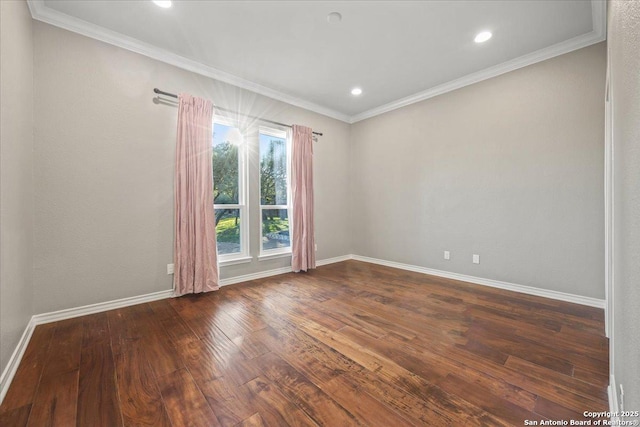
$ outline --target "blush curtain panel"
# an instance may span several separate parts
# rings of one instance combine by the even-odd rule
[[[175,244],[174,251],[174,286],[176,296],[212,291],[219,289],[219,280],[213,198],[212,159],[212,134],[213,104],[209,101],[186,94],[179,94],[174,197]]]
[[[293,125],[291,169],[292,209],[293,214],[292,223],[293,228],[292,239],[292,270],[296,272],[305,271],[316,267],[315,254],[314,215],[313,170],[313,150],[312,129],[305,126]]]

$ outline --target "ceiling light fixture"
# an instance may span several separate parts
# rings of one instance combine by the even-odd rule
[[[152,0],[153,2],[153,3],[162,8],[170,8],[172,5],[172,1],[170,0]]]
[[[492,37],[492,33],[488,31],[483,31],[479,33],[478,33],[474,39],[475,42],[477,43],[481,43],[485,42],[491,38]]]
[[[351,89],[351,94],[355,96],[358,96],[362,94],[362,89],[358,87]]]

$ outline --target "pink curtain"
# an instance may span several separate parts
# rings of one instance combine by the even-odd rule
[[[175,228],[174,267],[174,284],[176,295],[205,292],[218,289],[218,270],[214,212],[213,203],[212,156],[212,127],[213,107],[212,102],[185,94],[179,94],[178,122],[177,129],[174,214]]]
[[[314,220],[313,166],[313,152],[312,129],[305,126],[293,125],[292,158],[291,172],[292,204],[293,215],[292,222],[293,230],[292,235],[293,239],[292,246],[292,268],[294,272],[316,268],[315,253]]]

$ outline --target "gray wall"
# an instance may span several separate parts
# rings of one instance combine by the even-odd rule
[[[352,238],[355,254],[596,298],[604,298],[604,256],[603,161],[605,68],[606,58],[605,44],[601,43],[357,123],[352,126],[351,148]],[[481,255],[479,266],[471,263],[473,253]],[[443,260],[443,250],[451,250],[451,261]]]
[[[283,122],[304,124],[325,133],[315,147],[315,169],[318,260],[349,254],[349,222],[337,220],[336,212],[344,211],[348,203],[348,124],[257,95],[76,34],[38,22],[34,24],[35,48],[35,164],[35,311],[41,313],[170,289],[173,277],[166,274],[166,264],[172,262],[173,242],[173,174],[177,110],[175,106],[154,103],[152,88],[158,87],[171,92],[187,92],[213,100],[216,105]],[[290,257],[221,268],[224,278],[290,265]],[[257,199],[258,175],[253,172],[249,197]],[[251,213],[251,229],[259,229],[258,210]],[[251,246],[253,255],[257,255],[258,245],[255,238]]]
[[[33,312],[33,220],[33,43],[32,20],[25,1],[0,1],[0,191],[0,373],[4,370]]]
[[[609,5],[609,16],[608,37],[610,60],[610,99],[613,107],[614,193],[614,290],[613,309],[614,319],[613,340],[616,383],[623,385],[625,392],[625,410],[638,410],[640,406],[640,310],[640,215],[640,2],[612,1]]]

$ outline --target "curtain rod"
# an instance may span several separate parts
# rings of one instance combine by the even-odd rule
[[[292,128],[292,125],[290,125],[270,120],[254,116],[243,114],[246,117],[259,120],[281,126]],[[154,93],[171,97],[178,99],[178,95],[171,93],[163,91],[157,88],[154,88]],[[215,109],[222,111],[235,114],[242,114],[242,113],[228,109],[216,106]],[[323,136],[323,133],[314,131],[312,135]]]

